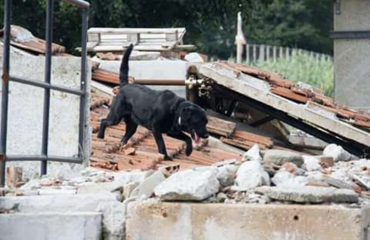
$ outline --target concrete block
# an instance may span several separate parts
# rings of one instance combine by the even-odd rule
[[[102,214],[97,212],[80,212],[70,213],[48,212],[46,213],[27,213],[5,214],[0,214],[0,227],[1,231],[0,238],[2,240],[18,240],[41,239],[66,240],[101,240],[102,228],[101,222],[102,220]]]
[[[166,60],[160,59],[162,60],[133,61],[129,62],[130,71],[129,75],[139,80],[185,80],[186,78],[187,72],[189,65],[188,61],[178,60]],[[121,61],[100,61],[99,68],[118,73]],[[145,69],[145,71],[142,70]]]
[[[104,239],[122,239],[124,235],[124,229],[126,217],[126,212],[124,204],[116,200],[116,196],[113,194],[87,194],[65,195],[51,195],[33,196],[11,197],[4,197],[0,198],[0,209],[10,209],[16,206],[21,213],[29,214],[53,212],[64,213],[71,213],[85,211],[91,211],[103,213],[103,221],[102,228]]]
[[[131,203],[128,207],[128,216],[126,228],[126,240],[133,240],[211,240],[223,240],[227,239],[238,240],[249,240],[264,239],[285,240],[289,239],[300,240],[326,240],[330,239],[341,240],[364,240],[365,228],[369,222],[369,209],[357,209],[340,206],[308,205],[267,205],[245,204],[199,204],[177,203]]]

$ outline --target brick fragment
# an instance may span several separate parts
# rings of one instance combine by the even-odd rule
[[[7,168],[7,172],[6,185],[11,188],[15,188],[19,187],[22,183],[22,178],[23,170],[21,167],[17,167],[12,166],[8,167]]]

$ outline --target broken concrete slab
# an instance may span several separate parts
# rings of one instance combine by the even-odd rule
[[[222,187],[225,187],[233,185],[235,181],[236,173],[240,166],[235,160],[227,160],[222,162],[220,162],[213,165],[217,167],[217,178],[220,183]]]
[[[302,186],[300,187],[289,187],[291,188],[283,187],[271,187],[265,192],[267,196],[275,200],[286,201],[290,201],[300,203],[322,203],[326,202],[345,203],[358,203],[358,196],[353,190],[345,189],[328,188],[320,187]]]
[[[352,185],[346,182],[339,179],[334,178],[334,177],[323,175],[321,179],[324,183],[326,183],[331,186],[338,188],[348,189],[352,189]]]
[[[88,239],[95,240],[101,240],[102,228],[101,224],[102,218],[102,214],[98,212],[76,212],[72,213],[50,212],[35,213],[0,214],[0,219],[1,239],[23,240],[34,239],[47,239],[70,240],[84,240]]]
[[[111,173],[114,178],[114,181],[120,182],[123,186],[127,184],[132,182],[136,182],[140,183],[142,182],[148,177],[155,172],[151,170],[147,171],[138,170],[134,170],[132,171],[125,171],[113,172]]]
[[[344,150],[341,146],[334,144],[330,144],[326,146],[323,152],[323,155],[333,157],[334,161],[347,161],[351,160],[352,157],[351,154]]]
[[[209,137],[208,138],[208,145],[212,147],[218,148],[225,151],[228,151],[242,155],[245,152],[237,148],[230,145],[226,144],[222,142],[217,138],[211,136]]]
[[[233,186],[233,190],[239,191],[243,191],[264,185],[270,185],[270,181],[269,177],[267,173],[263,168],[260,162],[258,161],[245,161],[239,168],[236,174],[237,176],[235,181],[235,185]]]
[[[205,199],[218,192],[220,185],[217,179],[217,167],[198,167],[200,168],[190,169],[186,170],[175,173],[168,178],[157,186],[154,190],[156,196],[160,197],[161,200],[170,200],[197,201],[201,201]]]
[[[87,183],[80,184],[77,188],[77,194],[109,194],[110,192],[103,188],[99,183],[91,182],[85,182]]]
[[[321,160],[314,156],[303,155],[304,164],[302,166],[305,170],[309,171],[313,171],[320,170],[321,168],[320,161]]]
[[[291,162],[295,164],[299,167],[303,164],[303,160],[302,156],[296,153],[291,152],[287,151],[279,150],[272,149],[272,150],[266,150],[263,159],[263,163],[266,164],[270,164],[281,165],[286,162]]]
[[[204,60],[199,53],[195,52],[192,52],[185,55],[184,59],[189,62],[194,63],[204,63]]]
[[[347,208],[342,206],[302,205],[269,205],[247,204],[200,204],[178,203],[143,203],[137,202],[129,204],[128,209],[127,231],[126,240],[133,240],[137,239],[168,240],[186,239],[199,240],[223,240],[227,239],[238,240],[275,239],[289,239],[324,240],[332,239],[355,240],[366,240],[364,228],[370,221],[367,209]]]
[[[282,165],[281,166],[279,170],[283,170],[288,172],[294,175],[296,175],[299,170],[298,171],[298,167],[295,164],[290,162],[287,162]]]
[[[279,170],[274,176],[271,180],[276,186],[283,187],[294,187],[305,186],[307,182],[308,182],[307,177],[301,176],[297,176],[287,171],[283,170]]]
[[[243,155],[242,161],[262,161],[262,158],[260,154],[260,149],[258,144],[256,144],[246,152]]]
[[[137,200],[144,200],[152,196],[154,192],[155,187],[157,186],[166,179],[164,175],[161,171],[156,171],[156,172],[152,174],[141,182],[136,188],[131,191],[130,197],[132,197],[136,199]]]

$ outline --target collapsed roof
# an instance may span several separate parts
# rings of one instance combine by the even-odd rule
[[[247,66],[228,62],[217,62],[201,65],[200,73],[209,83],[212,87],[214,91],[220,92],[226,97],[232,98],[245,103],[280,120],[306,132],[327,142],[338,144],[353,154],[360,156],[366,156],[370,151],[370,113],[360,112],[335,104],[333,99],[325,96],[318,90],[308,85],[294,83],[276,74]]]

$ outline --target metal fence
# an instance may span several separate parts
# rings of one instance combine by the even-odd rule
[[[332,59],[332,56],[325,54],[318,53],[301,49],[285,47],[257,44],[247,44],[245,48],[246,52],[246,57],[245,59],[247,64],[249,64],[258,61],[267,61],[272,60],[274,61],[279,58],[288,57],[296,55],[308,55],[319,60],[323,59],[327,60]]]
[[[14,77],[9,73],[10,51],[10,41],[12,0],[4,0],[4,41],[3,64],[2,87],[1,119],[0,138],[0,186],[4,186],[5,182],[6,161],[41,161],[41,174],[47,174],[47,161],[56,161],[74,163],[82,163],[83,159],[84,140],[84,131],[85,111],[87,102],[86,93],[86,38],[87,32],[89,3],[81,0],[63,0],[81,9],[82,23],[81,46],[81,80],[80,89],[63,87],[50,83],[51,77],[52,49],[54,4],[54,0],[47,0],[46,19],[46,44],[45,67],[44,82],[38,81],[38,82],[27,79],[22,79]],[[42,146],[40,155],[7,155],[7,144],[8,103],[9,81],[12,81],[24,84],[42,88],[44,89],[43,123],[42,134]],[[50,90],[54,90],[76,95],[80,97],[79,130],[79,148],[77,157],[52,156],[48,154],[49,126],[50,96]]]

